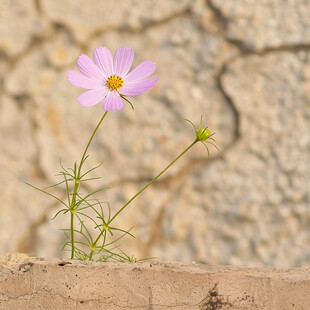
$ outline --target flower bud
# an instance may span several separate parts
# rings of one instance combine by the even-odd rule
[[[196,136],[199,141],[205,141],[210,137],[211,133],[209,129],[207,128],[201,128],[197,131],[196,132]]]

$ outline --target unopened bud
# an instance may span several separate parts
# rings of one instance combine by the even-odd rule
[[[207,128],[201,128],[197,131],[196,132],[196,136],[199,141],[205,141],[210,137],[211,133],[209,129]]]

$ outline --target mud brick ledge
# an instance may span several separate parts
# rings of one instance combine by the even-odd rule
[[[53,258],[47,259],[29,257],[23,254],[8,254],[0,257],[0,309],[103,309],[107,310],[142,309],[148,310],[177,309],[201,309],[205,310],[222,309],[257,309],[306,310],[310,309],[310,267],[289,269],[259,268],[246,268],[223,266],[211,266],[199,264],[185,264],[181,263],[156,261],[139,263],[93,263]]]

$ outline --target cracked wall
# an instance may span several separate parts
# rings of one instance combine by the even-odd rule
[[[135,111],[126,106],[120,113],[111,113],[98,134],[90,151],[89,168],[105,160],[99,172],[103,178],[99,186],[113,186],[103,195],[115,211],[171,160],[193,141],[192,129],[184,122],[184,117],[198,123],[201,113],[214,132],[222,154],[212,151],[212,156],[208,158],[204,148],[198,145],[150,189],[134,202],[120,217],[119,224],[128,229],[134,225],[136,238],[125,242],[127,250],[140,258],[154,256],[172,260],[189,261],[194,260],[211,264],[290,266],[306,265],[310,262],[309,197],[310,170],[309,35],[310,25],[304,17],[310,14],[310,4],[302,0],[282,2],[270,0],[259,3],[253,0],[232,1],[200,0],[123,1],[116,6],[114,1],[65,1],[39,0],[26,2],[7,0],[0,3],[0,123],[1,137],[0,186],[1,190],[0,223],[1,252],[21,251],[42,256],[66,256],[60,250],[64,237],[58,229],[69,226],[65,219],[49,220],[59,209],[59,205],[24,185],[25,180],[42,187],[58,182],[55,175],[59,170],[59,156],[68,167],[78,158],[102,111],[100,105],[87,109],[81,108],[74,99],[82,91],[66,83],[66,69],[76,69],[76,59],[82,53],[89,55],[97,46],[107,46],[114,51],[119,46],[132,46],[135,51],[135,64],[145,59],[152,59],[157,65],[156,75],[161,79],[154,90],[134,99]],[[89,189],[97,189],[91,183]]]

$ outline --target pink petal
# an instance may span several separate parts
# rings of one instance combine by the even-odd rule
[[[69,83],[75,86],[85,89],[92,89],[99,88],[101,87],[103,83],[96,79],[93,79],[85,76],[80,73],[77,72],[72,70],[68,70],[67,73]]]
[[[143,94],[144,92],[149,90],[153,88],[156,84],[158,80],[158,78],[150,78],[145,80],[134,82],[128,83],[123,86],[120,90],[120,93],[123,95],[131,97],[137,96]]]
[[[100,48],[96,48],[93,53],[93,58],[96,65],[105,73],[106,77],[108,77],[114,74],[114,69],[112,56],[110,50],[106,47],[98,47]]]
[[[107,111],[112,110],[119,110],[123,107],[123,103],[121,98],[117,92],[113,91],[112,90],[105,98],[103,104],[103,109]]]
[[[150,60],[146,60],[141,63],[136,67],[124,78],[125,82],[129,82],[138,81],[146,78],[152,74],[155,71],[156,67],[154,63]]]
[[[116,50],[116,51],[114,55],[114,62],[115,74],[121,77],[124,77],[128,72],[132,64],[134,57],[134,52],[132,48],[126,47],[121,47]]]
[[[79,57],[77,63],[78,69],[79,67],[80,72],[88,77],[93,78],[100,80],[104,79],[106,78],[104,72],[87,56],[83,54],[80,56]]]
[[[108,92],[109,91],[107,87],[102,87],[102,88],[91,90],[83,93],[78,97],[76,99],[79,103],[85,107],[89,107],[94,105],[98,103],[102,100],[103,100],[106,95]]]

